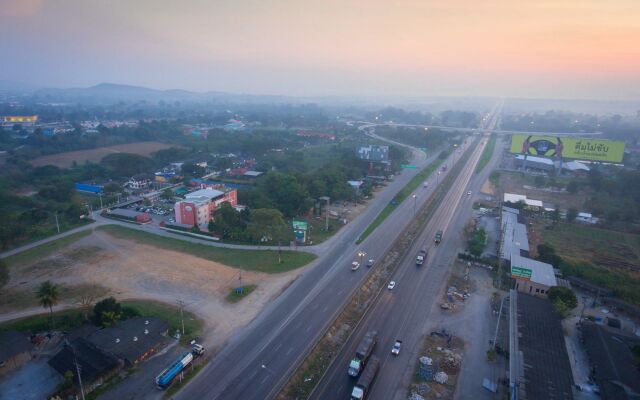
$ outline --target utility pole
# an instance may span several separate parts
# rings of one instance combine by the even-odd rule
[[[60,232],[60,230],[58,218],[57,211],[54,213],[57,230],[58,235]]]
[[[81,368],[78,364],[76,356],[75,349],[69,343],[65,338],[65,340],[66,344],[70,346],[74,357],[74,362],[76,369],[76,371],[80,388],[81,392],[81,396],[82,400],[85,400],[85,396],[81,376]]]
[[[100,209],[102,210],[103,208],[102,195],[103,194],[99,193],[100,205]]]
[[[182,300],[178,299],[177,302],[180,308],[180,312],[182,329],[182,334],[184,337],[185,331],[184,322],[183,311],[185,304],[186,303]]]

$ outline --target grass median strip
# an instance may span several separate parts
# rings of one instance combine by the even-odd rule
[[[489,141],[486,146],[480,158],[476,167],[475,173],[478,173],[482,171],[484,167],[488,164],[493,154],[495,148],[496,142],[496,133],[490,135]]]
[[[417,188],[442,164],[443,160],[438,158],[431,163],[410,180],[394,197],[393,201],[384,208],[365,230],[355,243],[360,243],[366,239],[410,194]]]
[[[317,257],[313,254],[300,251],[293,251],[283,250],[281,254],[282,262],[278,261],[278,250],[251,250],[216,247],[174,238],[170,238],[117,225],[102,225],[97,230],[103,231],[115,237],[132,241],[142,244],[158,247],[169,250],[181,252],[213,261],[229,266],[254,271],[269,273],[277,273],[289,271],[303,266],[314,260]]]

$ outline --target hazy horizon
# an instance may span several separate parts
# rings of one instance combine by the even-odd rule
[[[525,6],[506,1],[477,2],[464,0],[450,4],[427,1],[401,1],[389,3],[383,1],[314,3],[283,1],[188,2],[156,1],[108,4],[92,1],[5,0],[0,8],[0,34],[11,39],[0,42],[2,54],[2,79],[45,87],[85,87],[107,82],[161,89],[302,96],[393,97],[487,97],[637,100],[640,96],[640,3],[626,0],[604,3],[593,1],[543,1]]]

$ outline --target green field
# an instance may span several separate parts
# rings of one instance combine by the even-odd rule
[[[378,215],[370,225],[366,228],[357,241],[358,244],[365,240],[402,202],[432,174],[441,164],[443,160],[439,159],[436,159],[410,180],[405,187],[398,192],[394,198],[392,203],[388,204]]]
[[[314,260],[316,256],[310,253],[295,251],[282,250],[282,262],[278,263],[278,252],[274,250],[242,250],[217,247],[157,235],[116,225],[105,225],[96,228],[115,237],[128,240],[169,250],[181,252],[213,261],[229,266],[254,271],[269,273],[277,273],[289,271],[303,266]]]
[[[92,233],[92,229],[86,229],[50,242],[45,243],[30,249],[5,258],[4,260],[9,266],[29,264],[39,259],[41,259],[70,244]]]
[[[481,172],[490,160],[493,154],[495,148],[496,142],[496,134],[491,134],[489,141],[486,146],[480,158],[476,167],[475,173]]]
[[[575,223],[561,223],[552,229],[545,230],[543,234],[544,240],[555,248],[557,254],[566,259],[591,263],[597,266],[613,269],[624,270],[635,272],[640,272],[640,235],[628,234]]]

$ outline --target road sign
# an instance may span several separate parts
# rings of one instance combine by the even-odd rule
[[[515,278],[520,278],[530,280],[532,275],[532,270],[527,268],[511,266],[511,276]]]
[[[411,165],[403,164],[402,163],[401,168],[408,169],[415,169],[418,167],[414,165]]]

